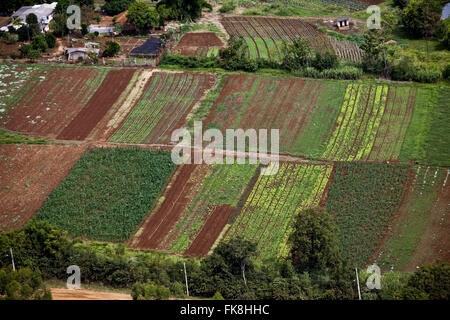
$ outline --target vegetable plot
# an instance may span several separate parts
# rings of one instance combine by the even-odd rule
[[[295,213],[301,210],[319,205],[321,199],[333,169],[333,165],[303,165],[292,163],[281,163],[278,174],[270,176],[260,175],[246,201],[241,211],[231,226],[225,237],[225,241],[239,235],[258,244],[258,255],[262,258],[272,258],[278,256],[286,256],[289,250],[286,242],[290,232],[290,223]]]
[[[172,131],[181,127],[185,124],[186,116],[203,95],[205,91],[214,85],[214,76],[210,74],[192,73],[185,72],[181,73],[158,72],[153,74],[145,87],[144,92],[140,98],[116,132],[108,140],[116,142],[141,143],[168,143],[171,137]]]
[[[36,214],[37,219],[46,220],[68,231],[70,236],[109,241],[126,241],[149,210],[165,184],[175,166],[171,160],[170,151],[155,151],[133,148],[94,148],[87,151],[74,166],[69,174],[47,199],[44,204]]]
[[[412,115],[416,89],[412,87],[402,87],[382,85],[372,85],[348,84],[335,130],[321,158],[342,161],[367,160],[393,160],[399,157],[401,147]]]
[[[313,49],[320,52],[332,51],[333,49],[327,37],[320,32],[316,27],[300,19],[291,19],[264,17],[255,17],[235,16],[233,17],[224,17],[220,20],[227,32],[231,35],[244,38],[248,46],[248,56],[251,58],[263,58],[276,61],[282,60],[282,41],[293,41],[297,36],[308,41]]]
[[[409,166],[403,165],[381,164],[370,164],[358,162],[341,162],[336,165],[336,169],[325,206],[328,211],[335,216],[340,231],[338,236],[344,257],[354,266],[364,266],[372,256],[385,235],[394,215],[397,211],[404,196],[405,190],[409,175]]]

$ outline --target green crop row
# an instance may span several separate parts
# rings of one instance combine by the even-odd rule
[[[281,255],[285,256],[288,251],[286,243],[289,232],[289,223],[297,210],[318,205],[332,170],[332,166],[324,166],[320,165],[310,166],[282,163],[277,174],[269,176],[260,175],[248,197],[241,211],[233,223],[226,236],[225,241],[237,236],[254,241],[258,244],[258,255],[263,259],[276,257]]]
[[[94,148],[87,151],[77,162],[63,181],[50,195],[35,215],[35,219],[46,220],[68,231],[70,236],[109,241],[126,241],[153,205],[175,166],[171,160],[170,151],[155,151],[133,148]]]

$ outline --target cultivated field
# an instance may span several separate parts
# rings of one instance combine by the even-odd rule
[[[282,55],[282,41],[293,41],[297,36],[308,41],[313,49],[320,52],[332,51],[331,45],[327,37],[320,32],[316,27],[300,19],[286,19],[266,17],[253,17],[238,16],[234,17],[225,17],[220,20],[229,35],[231,35],[244,38],[248,46],[248,56],[252,58],[263,58],[277,61],[281,59]]]
[[[159,205],[154,208],[143,222],[130,242],[131,246],[136,248],[168,250],[177,253],[183,253],[195,255],[205,255],[209,250],[227,223],[248,183],[254,174],[257,167],[256,165],[236,165],[184,165],[178,168],[177,172],[161,197]]]
[[[186,56],[197,56],[206,57],[217,56],[220,48],[221,48],[225,45],[220,38],[213,32],[190,32],[185,34],[184,34],[176,46],[173,48],[172,53],[181,55]]]
[[[153,205],[175,166],[171,160],[169,151],[156,151],[133,148],[114,148],[108,149],[100,148],[87,151],[73,167],[68,175],[46,200],[44,204],[36,214],[37,219],[48,221],[68,231],[71,236],[98,240],[115,241],[126,241],[145,215]]]
[[[330,186],[325,207],[330,213],[334,214],[340,231],[338,235],[343,254],[349,262],[355,265],[365,265],[372,256],[380,243],[401,203],[407,188],[409,173],[409,166],[403,165],[377,164],[369,164],[358,162],[342,162],[337,164],[332,182]]]
[[[415,271],[417,266],[436,260],[450,261],[450,249],[448,245],[450,241],[450,222],[448,218],[450,199],[449,178],[450,170],[446,168],[423,166],[417,166],[412,170],[410,179],[411,181],[405,201],[401,205],[394,223],[390,228],[383,244],[375,254],[374,261],[384,269],[388,270]]]
[[[267,176],[260,175],[245,201],[242,209],[225,235],[225,241],[239,235],[258,244],[258,255],[262,258],[272,258],[276,256],[286,256],[288,252],[287,239],[290,229],[292,219],[299,210],[318,206],[334,166],[312,165],[305,165],[282,163],[277,175]]]
[[[334,37],[328,36],[329,40],[334,51],[338,57],[342,60],[346,60],[358,63],[361,62],[362,57],[364,52],[359,47],[356,43],[346,40],[339,40]]]
[[[14,229],[21,226],[30,219],[41,206],[46,198],[67,174],[72,166],[82,154],[85,150],[85,146],[31,145],[0,145],[0,197],[1,201],[0,224],[0,230]]]
[[[11,130],[43,136],[55,137],[59,135],[70,122],[74,119],[100,87],[108,73],[108,69],[94,68],[84,68],[80,67],[74,68],[43,67],[29,68],[10,66],[3,66],[2,73],[2,87],[5,91],[10,85],[14,88],[9,92],[4,92],[4,98],[2,102],[3,115],[1,121],[2,126]]]
[[[150,143],[165,143],[170,142],[172,131],[183,126],[187,115],[203,95],[205,91],[213,86],[215,79],[213,75],[209,74],[181,72],[174,73],[170,72],[155,72],[147,82],[140,98],[118,128],[108,140],[115,142]]]

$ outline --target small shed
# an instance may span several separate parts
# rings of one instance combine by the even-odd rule
[[[99,34],[108,35],[112,35],[114,32],[114,27],[112,26],[108,26],[104,27],[95,25],[90,25],[88,28],[88,32],[91,33],[93,33],[98,32]]]
[[[338,18],[336,21],[337,26],[339,30],[348,30],[350,26],[349,23],[349,18],[343,17],[345,18]]]

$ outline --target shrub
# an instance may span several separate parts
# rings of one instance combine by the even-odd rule
[[[206,57],[188,56],[174,55],[164,54],[162,58],[160,59],[159,64],[162,65],[177,65],[190,68],[215,68],[220,67],[218,60],[214,57]]]
[[[45,36],[45,40],[48,46],[48,48],[54,48],[56,44],[56,37],[52,34],[50,33],[46,33]]]
[[[48,45],[46,41],[46,39],[44,35],[37,35],[33,37],[33,39],[31,45],[33,49],[38,50],[42,52],[46,51],[48,49]]]
[[[219,10],[220,13],[226,13],[235,10],[236,6],[237,5],[233,2],[235,1],[229,1],[224,4],[223,4]]]
[[[103,57],[112,57],[118,53],[119,53],[120,49],[120,46],[118,42],[114,41],[107,41],[105,50],[103,52]]]

